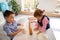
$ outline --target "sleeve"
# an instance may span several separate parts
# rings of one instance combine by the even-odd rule
[[[12,30],[7,27],[4,27],[3,29],[7,34],[8,35],[12,33],[11,31]]]
[[[48,20],[45,16],[42,22],[43,24],[43,25],[41,29],[40,28],[40,32],[44,32],[46,29],[46,27],[49,21]]]
[[[37,21],[36,24],[36,28],[39,28],[39,25]]]
[[[17,22],[17,26],[20,26],[22,24],[18,23]]]
[[[17,25],[18,26],[22,25],[21,24],[15,21],[15,22]]]

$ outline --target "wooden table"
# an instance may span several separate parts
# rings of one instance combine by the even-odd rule
[[[42,33],[38,35],[35,34],[31,35],[27,34],[29,33],[24,34],[21,32],[19,33],[15,36],[13,40],[56,40],[53,34],[52,33],[50,34],[48,34],[49,36],[48,38],[46,34]]]
[[[29,29],[28,24],[28,20],[25,21],[27,21],[24,26],[24,27],[26,31],[26,33],[24,34],[21,32],[16,35],[13,40],[56,40],[53,34],[52,30],[49,29],[47,32],[41,33],[39,35],[35,34],[38,32],[33,30],[32,30],[33,32],[33,34],[31,35],[29,35]],[[48,34],[49,36],[50,37],[47,36]],[[33,29],[34,27],[31,28]],[[32,25],[33,25],[33,24],[32,23]]]

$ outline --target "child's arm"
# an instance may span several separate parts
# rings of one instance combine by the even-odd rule
[[[38,34],[45,31],[46,29],[47,23],[49,22],[47,18],[45,17],[43,20],[43,26],[40,28],[38,33],[36,34]]]
[[[49,22],[47,18],[45,17],[42,22],[43,22],[43,25],[41,29],[39,29],[40,32],[44,32],[46,29],[46,27],[48,23]]]
[[[7,27],[4,26],[3,29],[7,34],[7,35],[12,36],[14,36],[22,30],[19,29],[15,32],[11,32],[11,29]]]
[[[17,24],[21,24],[17,26],[19,27],[16,28],[21,29],[22,33],[24,33],[25,35],[26,32],[24,28],[24,25],[19,23]]]
[[[39,25],[37,21],[36,24],[36,26],[34,30],[38,30],[39,29]]]
[[[20,32],[22,31],[19,29],[17,31],[9,34],[9,36],[14,36]]]

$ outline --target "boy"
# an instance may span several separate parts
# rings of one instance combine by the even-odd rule
[[[38,18],[37,19],[37,28],[36,26],[35,30],[39,30],[39,32],[37,34],[41,33],[49,29],[50,28],[49,19],[46,15],[43,15],[44,11],[43,9],[43,11],[39,9],[36,9],[34,13],[34,17]]]
[[[4,24],[3,29],[7,34],[10,38],[10,40],[13,40],[13,37],[17,34],[23,30],[18,29],[17,26],[21,25],[19,24],[14,20],[14,15],[15,17],[14,13],[8,10],[6,10],[3,15],[4,15],[5,20],[6,18],[6,23]]]

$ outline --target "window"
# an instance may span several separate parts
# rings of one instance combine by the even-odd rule
[[[32,11],[37,8],[38,4],[38,0],[21,0],[22,8],[21,10],[24,11]]]
[[[60,14],[60,0],[57,0],[57,4],[56,7],[55,12]]]

